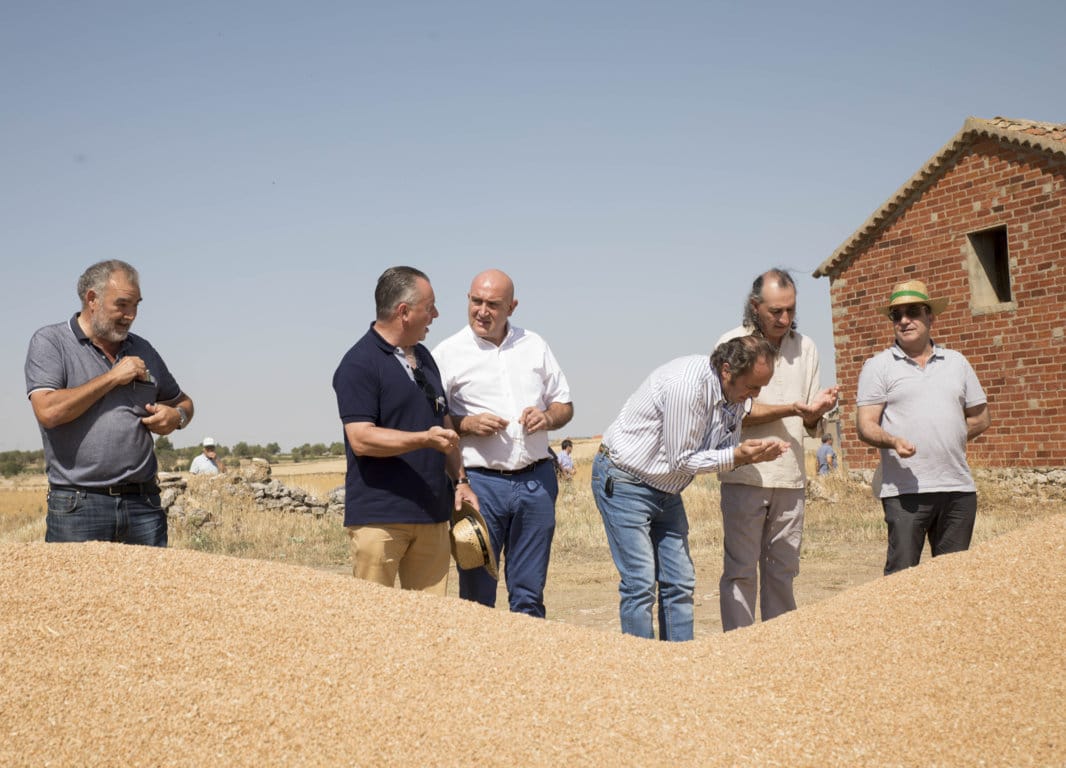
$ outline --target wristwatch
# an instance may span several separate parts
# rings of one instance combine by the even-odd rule
[[[177,429],[182,430],[188,423],[188,416],[185,410],[182,406],[176,406],[176,409],[179,415],[179,421]]]

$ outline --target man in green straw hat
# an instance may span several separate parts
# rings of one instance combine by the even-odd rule
[[[971,365],[961,353],[937,345],[930,336],[934,322],[947,306],[947,299],[931,297],[923,281],[909,280],[896,285],[883,312],[892,322],[896,344],[867,360],[859,377],[857,397],[857,428],[860,439],[881,450],[881,481],[879,491],[888,528],[888,545],[885,575],[917,565],[928,537],[933,557],[969,548],[976,515],[976,488],[966,460],[966,443],[985,431],[991,425],[986,396]]]

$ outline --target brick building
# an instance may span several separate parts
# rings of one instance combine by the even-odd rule
[[[842,392],[842,455],[850,470],[876,467],[877,451],[859,442],[854,427],[854,400],[861,366],[868,357],[892,344],[892,326],[875,309],[885,304],[893,284],[911,278],[925,280],[933,297],[946,297],[951,301],[932,329],[935,341],[965,354],[974,367],[988,397],[993,426],[968,447],[972,467],[1050,468],[1066,466],[1066,197],[1066,125],[997,118],[989,120],[972,118],[813,273],[829,277],[838,383]]]

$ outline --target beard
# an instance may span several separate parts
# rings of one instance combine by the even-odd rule
[[[129,327],[120,326],[114,321],[95,315],[91,318],[90,324],[95,337],[109,343],[119,343],[125,341],[129,333]]]

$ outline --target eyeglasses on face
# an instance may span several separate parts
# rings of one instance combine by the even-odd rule
[[[926,305],[916,304],[890,310],[889,316],[893,323],[898,323],[905,317],[912,319],[920,319],[924,317],[926,312]]]
[[[434,414],[439,416],[443,413],[445,406],[444,398],[436,393],[426,377],[421,367],[412,369],[415,382],[419,387],[433,408]]]

